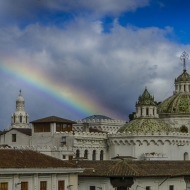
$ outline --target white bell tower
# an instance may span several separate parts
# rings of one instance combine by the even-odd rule
[[[11,120],[11,124],[12,128],[28,128],[28,124],[29,116],[25,111],[24,109],[25,103],[24,98],[22,96],[21,91],[20,89],[20,93],[16,101],[16,110],[14,114],[12,114]]]

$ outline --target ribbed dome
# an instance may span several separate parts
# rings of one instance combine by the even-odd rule
[[[81,120],[87,120],[98,119],[102,119],[113,120],[113,119],[103,115],[94,115],[87,117]]]
[[[190,83],[190,76],[186,71],[185,69],[182,74],[176,79],[175,78],[175,82],[184,82],[189,81]]]
[[[142,95],[140,97],[139,95],[138,102],[137,101],[136,106],[145,105],[151,105],[155,106],[156,104],[154,100],[154,97],[150,95],[150,94],[147,89],[146,87]]]
[[[172,96],[171,96],[165,100],[160,104],[159,104],[158,108],[158,112],[159,114],[162,113],[190,113],[190,93],[179,93],[177,94],[176,94]]]
[[[157,118],[151,118],[142,119],[144,118],[140,118],[138,119],[132,120],[132,121],[126,124],[117,131],[120,132],[133,132],[150,133],[168,132],[175,132],[178,130],[174,128],[173,127],[166,123],[162,120]]]
[[[24,98],[22,96],[21,91],[20,89],[20,94],[19,94],[17,99],[15,100],[18,102],[24,102]]]
[[[16,101],[19,102],[24,102],[24,98],[22,97],[21,93],[20,93]]]

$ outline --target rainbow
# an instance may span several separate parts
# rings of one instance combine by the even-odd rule
[[[56,102],[58,102],[66,111],[71,113],[74,117],[85,117],[96,114],[100,114],[115,118],[119,117],[115,113],[110,110],[101,106],[96,97],[75,87],[71,85],[67,85],[64,81],[58,81],[43,71],[43,72],[36,68],[32,67],[32,64],[23,62],[24,63],[18,62],[14,60],[9,58],[5,62],[0,64],[0,71],[12,78],[12,77],[21,81],[28,86],[37,90],[45,95],[49,97]]]

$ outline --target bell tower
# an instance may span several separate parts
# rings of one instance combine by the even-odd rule
[[[25,109],[25,102],[20,89],[20,93],[16,101],[16,109],[15,113],[12,114],[11,120],[11,124],[12,128],[28,128],[29,115],[25,112],[24,107]]]

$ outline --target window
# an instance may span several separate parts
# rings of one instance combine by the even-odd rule
[[[84,158],[88,159],[88,150],[85,150],[84,153]]]
[[[35,134],[37,132],[50,132],[50,124],[48,123],[44,123],[40,124],[34,124],[34,130]]]
[[[69,131],[67,132],[72,131],[72,125],[71,124],[67,124],[57,123],[56,126],[56,132],[60,132]]]
[[[187,152],[185,152],[184,155],[184,160],[189,160],[189,157]]]
[[[47,181],[40,181],[40,190],[47,190]]]
[[[170,185],[169,188],[169,190],[174,190],[174,185]]]
[[[12,142],[16,142],[16,134],[12,134]]]
[[[150,186],[146,186],[146,190],[150,190]]]
[[[64,190],[65,185],[64,182],[65,181],[58,181],[58,190]]]
[[[20,123],[22,123],[22,116],[20,116]]]
[[[3,190],[8,190],[8,183],[6,182],[2,182],[4,183],[0,183],[0,189]]]
[[[73,160],[73,156],[69,156],[69,160]]]
[[[96,150],[93,150],[92,156],[92,160],[96,160]]]
[[[15,123],[16,119],[16,116],[15,115],[13,116],[14,120],[13,122]]]
[[[146,108],[146,115],[149,115],[149,108]]]
[[[100,153],[100,160],[103,160],[103,150],[101,150]]]
[[[64,155],[62,155],[62,159],[66,159],[66,156]]]
[[[95,190],[95,186],[90,186],[90,190]]]
[[[21,182],[21,190],[28,190],[28,182]]]
[[[76,158],[79,158],[80,156],[80,152],[77,148],[76,153]]]

